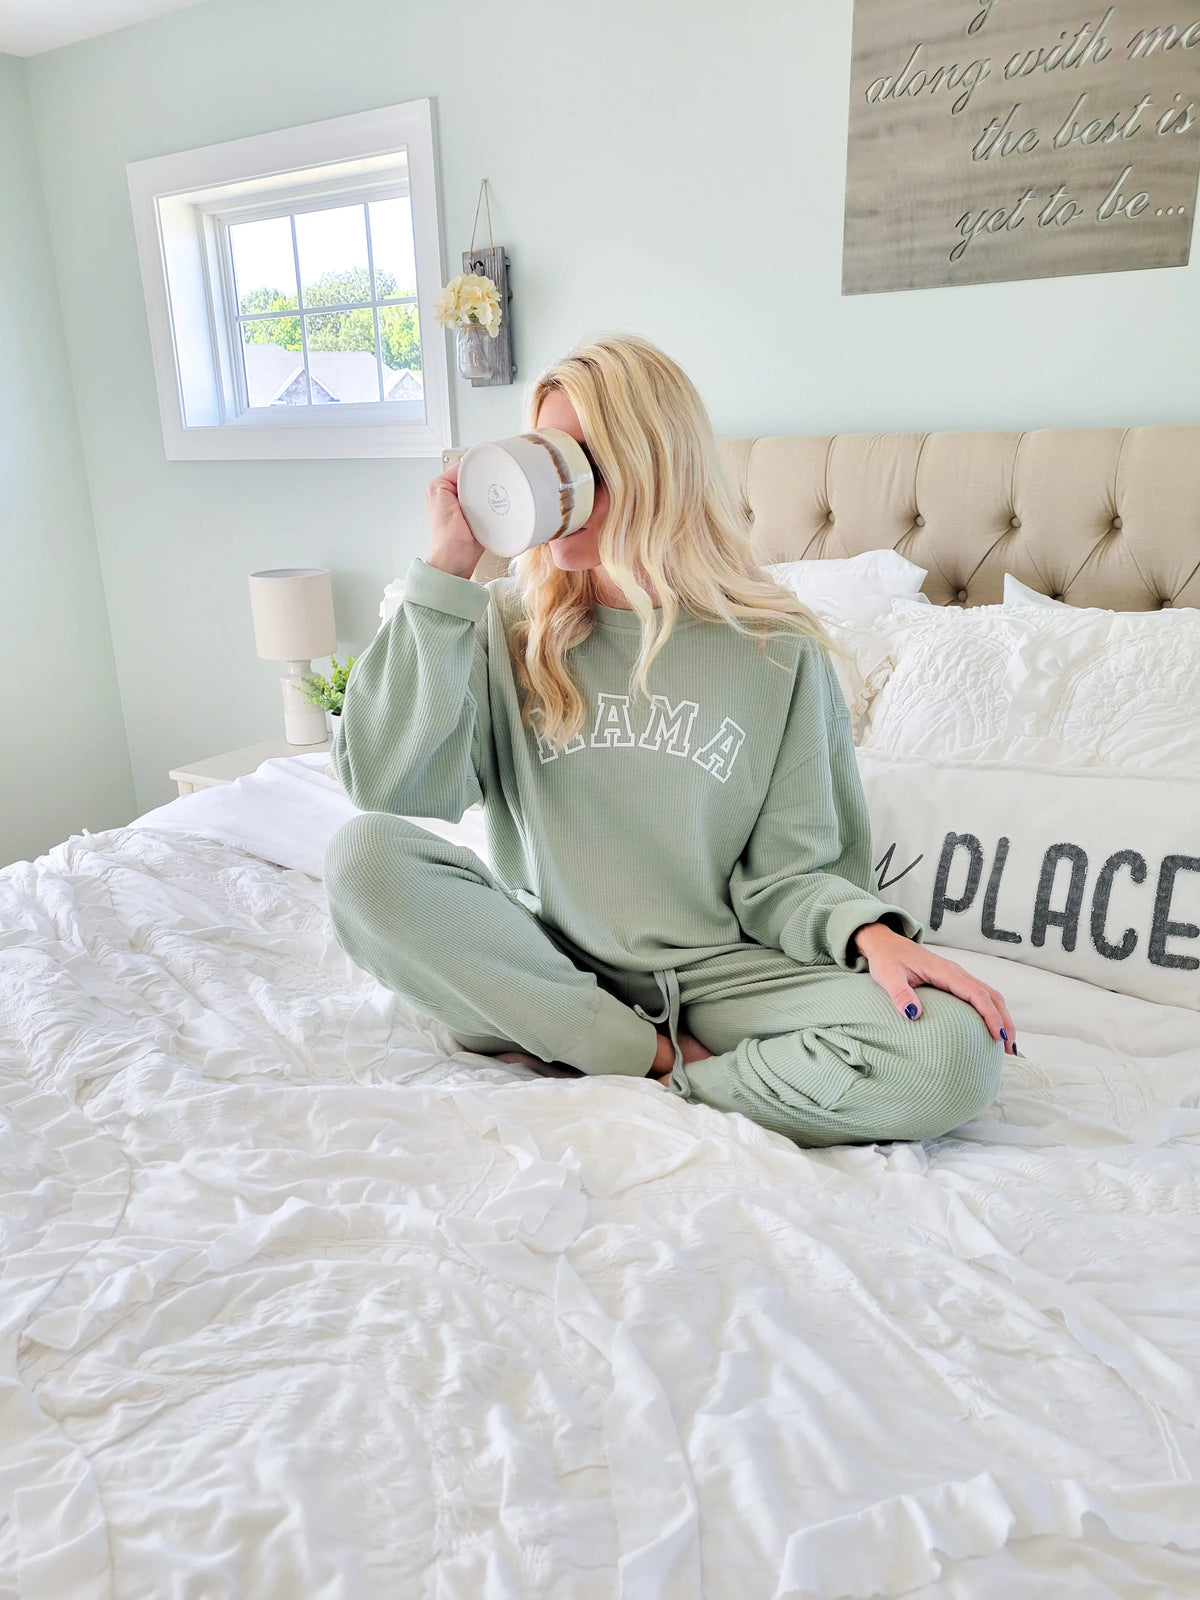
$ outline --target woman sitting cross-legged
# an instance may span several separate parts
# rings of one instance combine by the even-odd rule
[[[1017,1044],[1002,996],[922,944],[919,924],[872,892],[870,828],[846,710],[819,621],[755,561],[744,515],[722,472],[709,418],[691,381],[659,349],[635,336],[608,336],[577,347],[532,386],[527,423],[569,432],[591,453],[598,484],[588,523],[515,557],[506,576],[481,586],[470,578],[484,552],[462,517],[453,466],[429,487],[430,556],[412,560],[401,606],[353,666],[333,760],[359,815],[342,827],[327,849],[326,882],[335,929],[345,950],[383,983],[441,1022],[466,1049],[553,1070],[654,1077],[686,1100],[740,1113],[805,1145],[937,1137],[973,1117],[996,1097],[1004,1052]],[[473,803],[483,804],[492,864],[410,821],[411,816],[458,820]]]

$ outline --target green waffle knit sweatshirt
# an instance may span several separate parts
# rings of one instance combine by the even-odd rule
[[[565,659],[588,707],[583,729],[560,751],[520,719],[520,703],[507,637],[521,611],[516,577],[480,584],[438,570],[417,556],[407,572],[402,604],[355,663],[349,678],[332,759],[351,800],[363,810],[456,821],[475,803],[483,806],[494,877],[512,897],[610,967],[644,972],[679,967],[751,941],[780,949],[797,962],[865,971],[866,962],[847,947],[857,927],[880,920],[917,939],[923,930],[907,913],[872,894],[870,825],[854,754],[850,718],[828,655],[819,644],[788,629],[771,630],[764,655],[757,642],[726,626],[683,614],[650,670],[651,702],[629,684],[641,627],[635,612],[596,604],[593,630]]]

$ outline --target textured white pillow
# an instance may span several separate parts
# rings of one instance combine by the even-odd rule
[[[1200,1010],[1200,782],[1017,768],[958,761],[930,762],[896,760],[860,749],[858,759],[871,817],[876,883],[881,895],[923,921],[927,942],[999,955],[1149,1000]]]
[[[895,664],[871,703],[860,738],[864,747],[896,758],[984,760],[1200,779],[1200,610],[1177,608],[1143,614],[1055,605],[1007,605],[966,609],[898,605],[875,629]]]

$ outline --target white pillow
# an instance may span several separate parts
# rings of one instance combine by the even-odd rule
[[[894,598],[919,596],[927,571],[887,548],[863,552],[851,558],[802,560],[766,565],[767,572],[817,613],[856,626],[869,626],[889,611]]]
[[[841,651],[833,657],[836,675],[855,724],[856,738],[873,697],[891,670],[891,656],[886,644],[876,631],[878,623],[889,615],[898,601],[929,606],[929,601],[920,591],[928,572],[890,549],[871,550],[850,558],[803,560],[765,565],[765,570],[780,584],[786,587],[825,622]]]
[[[893,669],[872,701],[862,740],[864,746],[897,756],[926,758],[962,754],[977,754],[1008,731],[1020,647],[1036,634],[1040,613],[994,606],[964,610],[954,607],[921,608],[901,602],[874,630],[893,661]]]
[[[1200,610],[1180,608],[1144,613],[1061,606],[1008,605],[965,609],[898,605],[876,628],[895,665],[871,703],[861,737],[864,747],[899,758],[988,760],[1200,780]]]
[[[1004,573],[1003,602],[1005,606],[1020,605],[1033,605],[1051,608],[1071,609],[1067,602],[1056,600],[1027,586],[1010,574]]]
[[[1140,998],[1200,1010],[1200,782],[1050,770],[1039,771],[963,761],[929,762],[898,760],[860,749],[858,759],[871,817],[876,883],[880,896],[908,910],[924,924],[927,942],[999,955]]]
[[[405,588],[405,579],[397,579],[388,584],[384,590],[379,609],[380,627],[381,629],[398,609],[402,602]]]

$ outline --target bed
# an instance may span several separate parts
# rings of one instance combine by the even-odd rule
[[[321,847],[350,806],[319,755],[268,763],[251,780],[175,801],[122,830],[82,835],[0,874],[0,1320],[0,1595],[6,1600],[540,1599],[759,1600],[1189,1595],[1200,1588],[1200,1012],[1184,988],[1167,1004],[979,949],[949,952],[1006,994],[1022,1043],[988,1112],[940,1140],[802,1149],[742,1118],[687,1104],[645,1079],[555,1079],[476,1056],[351,964],[333,940],[319,875]],[[894,546],[927,568],[934,605],[997,607],[1005,572],[1073,605],[1131,612],[1200,605],[1200,429],[726,440],[761,559],[776,563]],[[425,824],[485,851],[477,816]]]

